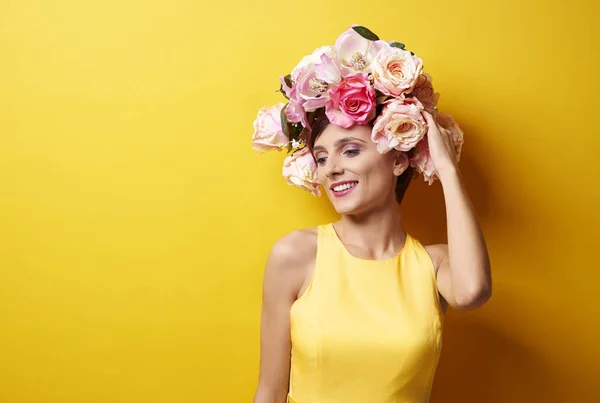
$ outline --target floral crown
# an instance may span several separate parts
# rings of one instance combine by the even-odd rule
[[[338,38],[334,46],[326,46],[315,49],[311,54],[303,57],[290,74],[280,77],[281,86],[279,90],[289,102],[261,108],[254,123],[253,149],[261,152],[287,149],[288,154],[283,163],[283,174],[288,184],[302,188],[320,197],[320,187],[317,181],[317,165],[306,145],[311,132],[311,126],[319,116],[325,115],[331,123],[347,128],[356,125],[365,125],[374,120],[371,137],[381,155],[393,149],[399,150],[404,157],[404,169],[413,166],[415,177],[422,173],[425,179],[431,186],[436,177],[427,142],[427,121],[421,112],[426,111],[432,114],[439,125],[450,131],[456,154],[459,160],[463,142],[463,132],[450,115],[438,111],[436,106],[441,94],[434,92],[431,76],[424,72],[422,60],[401,43],[384,41],[365,27],[353,25]]]

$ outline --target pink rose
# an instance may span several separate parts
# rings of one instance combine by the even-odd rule
[[[340,35],[336,41],[335,47],[338,59],[338,64],[344,76],[360,72],[371,73],[371,63],[379,51],[383,48],[388,48],[391,46],[383,40],[372,41],[364,38],[352,28],[350,28]]]
[[[438,111],[436,118],[436,120],[440,126],[450,131],[451,135],[452,143],[453,143],[457,159],[457,161],[460,160],[461,153],[464,140],[464,134],[462,130],[454,120],[450,114],[444,113]]]
[[[394,148],[400,151],[406,152],[414,148],[425,135],[427,131],[427,123],[422,114],[423,106],[416,98],[408,98],[404,99],[395,99],[386,103],[380,116],[376,120],[372,132],[371,139],[376,142],[378,151],[383,154]]]
[[[422,73],[419,77],[412,92],[409,95],[417,98],[424,106],[425,110],[435,116],[435,108],[438,102],[440,94],[433,91],[432,78],[428,73]]]
[[[432,161],[430,155],[427,136],[424,137],[417,145],[414,149],[412,155],[410,159],[410,165],[414,167],[418,173],[423,174],[425,180],[430,186],[436,178],[435,169]]]
[[[317,180],[317,165],[312,154],[310,152],[307,146],[303,148],[295,151],[290,155],[285,158],[283,166],[282,172],[288,184],[299,187],[310,192],[310,193],[319,197],[321,196],[320,187]]]
[[[280,113],[284,105],[282,102],[270,107],[265,106],[260,109],[254,123],[254,133],[252,137],[253,144],[252,149],[260,151],[268,151],[276,149],[280,149],[289,143],[289,139],[283,134]]]
[[[423,69],[422,60],[416,56],[412,55],[410,51],[394,47],[389,46],[380,50],[374,59],[371,65],[374,79],[374,87],[386,95],[401,96],[411,91],[415,85]]]
[[[332,123],[345,128],[348,128],[355,124],[361,125],[366,124],[375,116],[376,110],[375,90],[371,86],[366,73],[360,73],[348,76],[339,84],[333,87],[329,91],[329,100],[326,105],[326,115],[330,121]]]
[[[296,85],[298,99],[300,104],[306,112],[311,112],[317,109],[325,106],[329,98],[328,91],[333,85],[338,84],[341,80],[341,75],[337,65],[327,54],[322,54],[318,62],[309,64],[299,73]]]

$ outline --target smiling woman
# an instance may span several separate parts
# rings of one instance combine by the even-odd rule
[[[282,172],[288,183],[320,196],[322,189],[341,218],[337,222],[294,231],[274,243],[264,272],[261,335],[260,375],[253,403],[394,403],[398,402],[421,403],[428,402],[441,350],[444,315],[448,306],[465,311],[481,307],[491,296],[491,271],[486,245],[457,167],[464,134],[450,116],[439,112],[430,76],[423,72],[422,61],[398,42],[386,43],[364,27],[354,26],[340,36],[333,47],[321,47],[301,60],[289,76],[281,77],[281,91],[290,102],[261,110],[255,122],[254,149],[289,149]],[[398,207],[412,179],[420,173],[430,185],[437,178],[442,183],[448,216],[448,244],[425,245],[405,231]]]
[[[326,115],[321,115],[316,119],[311,128],[312,129],[307,144],[313,155],[318,165],[323,164],[323,158],[320,154],[317,158],[318,151],[326,151],[324,146],[320,145],[315,146],[316,140],[330,124],[330,122]],[[415,175],[415,171],[413,167],[409,165],[395,180],[395,195],[397,203],[400,204],[402,201],[410,183]],[[348,144],[359,144],[344,151],[346,156],[351,157],[359,154],[362,146],[368,145],[373,142],[370,141],[371,131],[366,131],[367,138],[347,137],[337,141],[335,145],[338,147]],[[365,131],[361,130],[359,133],[365,135]],[[403,155],[399,155],[398,158],[403,158]],[[373,128],[371,123],[368,128]],[[335,191],[333,195],[338,195]],[[406,162],[407,158],[402,160]]]

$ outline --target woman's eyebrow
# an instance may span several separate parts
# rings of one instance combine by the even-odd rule
[[[366,144],[366,141],[363,140],[358,138],[352,137],[344,137],[344,138],[337,140],[334,144],[335,147],[339,147],[353,141],[358,141]],[[325,147],[318,145],[313,148],[313,152],[321,150],[325,150]]]
[[[346,137],[336,141],[334,144],[337,148],[338,147],[341,145],[343,145],[349,142],[355,141],[359,141],[365,143],[367,142],[363,140],[358,138],[352,137]]]

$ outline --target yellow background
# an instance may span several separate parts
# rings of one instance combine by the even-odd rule
[[[0,0],[0,403],[211,402],[251,402],[257,378],[262,271],[271,244],[290,230],[328,222],[337,218],[328,203],[286,185],[280,174],[283,153],[270,153],[259,157],[251,148],[252,123],[260,106],[282,101],[278,79],[315,47],[334,43],[338,35],[354,23],[367,26],[383,39],[400,41],[422,58],[441,96],[439,108],[453,114],[466,133],[462,169],[489,243],[495,279],[493,299],[480,311],[448,314],[443,354],[434,388],[433,402],[600,402],[599,293],[599,134],[598,123],[600,8],[597,1],[321,1],[70,1]],[[445,240],[443,195],[438,182],[430,189],[420,179],[410,189],[403,209],[408,229],[427,243]]]

